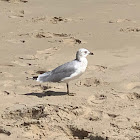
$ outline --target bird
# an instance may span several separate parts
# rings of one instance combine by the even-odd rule
[[[51,82],[66,83],[67,90],[67,94],[70,95],[72,94],[69,91],[69,83],[70,81],[75,79],[81,76],[85,71],[87,67],[88,62],[86,57],[89,55],[94,55],[93,53],[84,48],[82,48],[78,50],[76,54],[76,59],[75,59],[71,61],[61,65],[51,71],[49,71],[39,75],[37,78],[37,81],[41,83],[46,82]]]

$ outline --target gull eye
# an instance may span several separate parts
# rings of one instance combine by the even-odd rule
[[[87,52],[88,51],[83,52],[86,54]]]

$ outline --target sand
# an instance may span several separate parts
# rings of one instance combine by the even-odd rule
[[[0,90],[0,140],[72,140],[76,139],[95,140],[140,140],[140,48],[139,44],[140,32],[140,20],[139,16],[140,10],[140,1],[138,0],[80,0],[4,0],[0,0]],[[45,71],[49,71],[62,64],[75,58],[75,53],[80,48],[86,48],[95,54],[94,56],[88,56],[88,67],[86,71],[80,78],[75,80],[70,83],[70,91],[77,94],[74,96],[68,96],[66,93],[66,85],[63,83],[45,83],[41,84],[29,78],[35,76]]]

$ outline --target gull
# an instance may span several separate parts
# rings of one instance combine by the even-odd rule
[[[82,48],[78,50],[76,54],[76,59],[75,59],[72,61],[71,61],[59,66],[51,71],[47,72],[44,73],[38,76],[37,81],[41,83],[44,82],[56,82],[61,83],[59,82],[66,83],[67,89],[67,94],[70,95],[69,88],[69,83],[70,81],[75,79],[81,76],[85,71],[87,67],[88,62],[86,57],[89,55],[93,55],[94,54],[90,52],[86,49]]]

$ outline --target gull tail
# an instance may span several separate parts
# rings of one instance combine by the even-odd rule
[[[47,72],[45,73],[44,73],[40,75],[37,77],[37,81],[42,83],[43,82],[47,82],[49,77],[51,73],[52,72]]]

